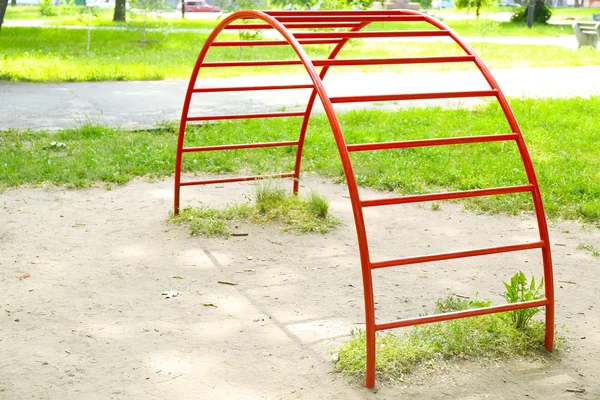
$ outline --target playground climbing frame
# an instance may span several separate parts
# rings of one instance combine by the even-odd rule
[[[554,293],[551,251],[543,205],[534,169],[519,126],[507,101],[494,77],[474,50],[446,25],[426,14],[407,10],[345,11],[246,11],[235,12],[223,19],[208,37],[199,55],[191,76],[184,103],[178,137],[175,174],[174,213],[179,214],[181,187],[247,181],[268,178],[292,178],[293,192],[298,193],[303,149],[313,107],[318,95],[331,128],[346,178],[356,228],[363,281],[366,327],[366,386],[372,388],[375,382],[376,333],[383,330],[535,307],[545,307],[545,347],[552,352],[554,336]],[[542,259],[545,291],[543,299],[449,313],[382,322],[376,321],[372,270],[447,260],[529,250],[540,250]],[[371,260],[363,210],[372,207],[497,195],[505,195],[515,193],[529,193],[533,201],[539,234],[539,241],[378,261]],[[511,142],[517,146],[528,180],[527,184],[512,186],[437,193],[408,195],[368,200],[361,199],[350,155],[357,152],[480,143]],[[347,144],[334,105],[343,103],[404,101],[435,99],[486,98],[496,99],[510,128],[509,133],[355,144]],[[331,67],[373,65],[440,64],[445,63],[470,63],[475,65],[489,87],[483,90],[417,93],[340,96],[329,96],[322,81]],[[183,154],[191,153],[251,149],[283,146],[296,147],[294,171],[270,175],[245,176],[181,181]],[[260,118],[303,118],[297,140],[289,141],[184,147],[187,124],[209,121]],[[207,115],[190,115],[190,106],[193,96],[209,93],[290,90],[311,89],[305,111],[287,111],[237,114]],[[402,38],[426,38],[447,37],[459,46],[465,54],[449,56],[335,59],[350,39],[369,38],[395,40]],[[196,87],[200,70],[211,68],[286,66],[303,66],[312,83],[253,86]],[[251,46],[288,46],[298,55],[296,59],[273,60],[206,61],[208,50],[218,47],[246,47]],[[254,30],[276,30],[282,38],[251,40],[217,40],[223,31]],[[364,30],[367,26],[379,22],[426,23],[429,29],[387,30]],[[305,50],[305,46],[334,45],[327,59],[311,59]]]

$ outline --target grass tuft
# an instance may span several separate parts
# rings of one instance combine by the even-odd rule
[[[589,251],[594,257],[600,257],[600,250],[597,249],[594,245],[587,243],[580,243],[577,247],[577,249]]]
[[[466,360],[479,360],[506,359],[517,356],[535,359],[544,356],[544,324],[534,320],[527,328],[521,329],[516,328],[510,315],[506,313],[501,313],[416,326],[399,337],[391,332],[378,335],[376,365],[378,380],[385,382],[404,381],[409,373],[419,366],[434,368],[443,361]],[[366,339],[364,330],[354,330],[350,340],[337,350],[338,357],[334,369],[349,376],[362,379],[365,375]],[[470,301],[452,297],[447,297],[436,301],[436,313],[444,313],[488,306],[491,302]],[[562,345],[562,339],[557,337],[556,346]]]
[[[305,233],[326,233],[339,224],[339,220],[328,214],[328,201],[314,192],[309,197],[305,199],[287,192],[282,188],[269,181],[265,181],[257,186],[254,202],[240,205],[229,205],[221,209],[208,206],[197,208],[188,207],[182,210],[178,216],[172,216],[169,220],[174,223],[188,225],[192,236],[229,237],[232,233],[230,226],[232,222],[249,222],[257,224],[275,222],[284,223],[284,231],[297,231]]]

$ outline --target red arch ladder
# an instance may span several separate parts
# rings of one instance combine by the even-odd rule
[[[425,14],[407,10],[379,10],[372,11],[239,11],[223,19],[208,37],[199,55],[191,76],[185,98],[178,138],[175,174],[174,213],[178,215],[180,208],[180,188],[186,186],[257,180],[269,177],[293,178],[293,192],[298,192],[303,146],[311,113],[317,94],[321,101],[332,130],[341,159],[350,195],[357,234],[364,290],[367,350],[366,369],[366,386],[370,388],[375,384],[376,333],[383,330],[534,307],[545,307],[545,348],[552,352],[554,336],[554,295],[551,251],[543,205],[535,173],[520,128],[506,99],[491,73],[473,49],[445,24]],[[375,269],[517,251],[541,249],[545,289],[544,299],[379,323],[375,319],[372,273]],[[371,262],[363,212],[363,208],[390,205],[506,194],[530,192],[534,204],[540,239],[535,242]],[[350,157],[353,152],[490,142],[515,141],[529,181],[526,185],[402,196],[370,200],[361,200]],[[339,103],[395,101],[426,99],[470,98],[489,97],[496,98],[507,120],[512,133],[347,145],[333,105]],[[359,96],[329,97],[322,82],[330,66],[345,66],[424,63],[474,63],[489,85],[488,90]],[[247,176],[187,181],[181,182],[181,167],[184,153],[273,147],[297,146],[294,171],[266,176]],[[192,147],[184,147],[185,131],[188,123],[202,121],[283,117],[303,117],[298,141],[255,143]],[[312,89],[305,111],[223,115],[190,116],[190,103],[193,95],[203,93],[280,90],[289,89]],[[433,36],[449,37],[464,51],[465,55],[436,57],[334,59],[351,38],[378,38],[429,37]],[[283,65],[303,65],[313,84],[195,88],[200,68],[220,68]],[[230,47],[236,46],[290,46],[299,58],[295,60],[239,61],[205,62],[206,55],[212,47]],[[277,30],[284,40],[215,41],[223,30],[237,30],[242,29]],[[373,22],[424,22],[432,26],[429,30],[360,31]],[[302,46],[334,44],[334,48],[327,59],[310,59]],[[295,29],[315,29],[348,28],[348,31],[296,31]],[[248,23],[234,24],[237,20],[252,21]],[[322,67],[319,74],[314,67]]]

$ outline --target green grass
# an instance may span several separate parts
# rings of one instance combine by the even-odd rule
[[[444,22],[461,35],[466,36],[478,36],[484,34],[488,36],[550,36],[573,35],[572,28],[568,26],[546,25],[536,25],[530,30],[526,25],[507,22],[496,23],[489,20],[484,16],[479,21],[463,19],[450,19]],[[72,9],[68,8],[56,7],[57,15],[49,17],[41,15],[39,7],[25,6],[21,7],[8,7],[5,19],[10,20],[33,19],[44,20],[46,24],[61,26],[76,25],[83,26],[88,24],[87,8],[78,6]],[[220,20],[210,18],[204,19],[186,19],[158,16],[149,15],[146,22],[148,28],[181,29],[199,29],[212,30]],[[91,26],[137,27],[143,25],[143,18],[141,14],[129,12],[126,23],[116,23],[112,21],[114,11],[110,9],[99,9],[95,8],[92,13]],[[428,24],[412,23],[375,23],[366,28],[370,30],[427,29]],[[590,20],[593,12],[579,12],[583,16],[589,16]],[[443,18],[444,13],[435,12],[433,16],[438,15]]]
[[[170,129],[131,132],[88,126],[82,129],[66,130],[57,133],[7,130],[0,137],[0,188],[47,183],[72,187],[84,187],[99,182],[122,183],[141,175],[164,177],[173,174],[176,134]],[[600,225],[600,132],[596,128],[600,97],[588,99],[512,99],[511,103],[519,120],[535,166],[547,213],[550,217],[582,220]],[[462,190],[522,184],[527,182],[515,144],[507,142],[353,153],[354,170],[360,185],[406,194],[446,190]],[[354,111],[340,114],[340,122],[349,143],[501,133],[508,132],[507,124],[497,106],[488,105],[472,109],[417,108],[393,112],[377,111]],[[292,171],[295,158],[295,147],[257,149],[185,154],[183,172],[262,174]],[[285,140],[297,140],[301,122],[299,118],[288,119],[232,121],[187,128],[186,145],[192,146]],[[322,114],[311,119],[306,144],[302,169],[339,181],[343,181],[343,172],[327,120]],[[529,195],[480,196],[465,203],[466,207],[493,213],[499,212],[512,214],[533,210]],[[50,146],[51,142],[65,143],[64,147]]]
[[[600,257],[600,250],[597,249],[594,245],[587,243],[580,243],[577,247],[577,249],[588,251],[595,257]]]
[[[580,8],[553,8],[551,21],[555,19],[563,19],[572,18],[578,20],[592,20],[593,14],[600,13],[600,7],[594,7],[590,8],[586,7]]]
[[[509,37],[515,36],[534,37],[548,36],[555,37],[573,34],[572,27],[563,25],[535,25],[532,29],[528,28],[526,24],[506,22],[497,22],[483,17],[478,20],[470,20],[466,19],[460,20],[447,20],[443,22],[462,36]],[[424,23],[409,23],[393,22],[391,23],[374,23],[365,28],[365,30],[423,30],[432,29],[430,24]]]
[[[544,343],[544,324],[535,320],[527,328],[521,329],[516,328],[508,314],[502,313],[417,326],[400,336],[390,333],[378,335],[376,362],[377,379],[381,382],[405,381],[410,372],[423,365],[433,369],[444,361],[469,360],[482,361],[523,357],[527,359],[539,359],[545,356]],[[337,360],[334,369],[349,376],[363,379],[365,374],[366,338],[363,330],[352,332],[351,339],[337,350]],[[444,313],[488,306],[490,302],[470,301],[447,297],[436,302],[436,313]],[[562,339],[558,338],[556,344],[560,347]]]
[[[226,237],[231,236],[233,232],[231,226],[232,222],[250,222],[256,224],[275,222],[284,223],[284,231],[297,231],[305,233],[326,233],[339,224],[339,220],[329,215],[329,205],[326,199],[313,192],[306,198],[296,196],[271,181],[263,181],[258,184],[254,197],[254,203],[228,205],[221,209],[208,206],[204,206],[197,208],[184,208],[178,216],[173,216],[169,219],[171,222],[188,226],[191,236]]]
[[[34,28],[13,28],[5,27],[0,35],[0,80],[41,82],[56,81],[152,80],[189,78],[197,55],[208,35],[189,32],[147,32],[147,42],[141,42],[142,34],[137,31],[98,30],[92,32],[90,54],[86,54],[87,34],[85,30]],[[600,52],[590,48],[577,51],[555,46],[505,45],[490,43],[474,43],[473,47],[491,68],[511,68],[526,67],[600,65]],[[412,57],[461,54],[457,46],[435,42],[429,43],[368,42],[356,42],[343,51],[340,57],[384,57],[395,56]],[[215,68],[201,70],[201,76],[218,77],[253,75],[303,73],[302,67],[274,67],[242,68]],[[242,60],[268,59],[298,59],[288,47],[255,47],[243,49]],[[379,71],[386,72],[406,72],[407,66],[389,66],[336,67],[335,72]],[[208,60],[239,60],[239,48],[214,48],[209,54]],[[468,63],[438,65],[410,66],[409,69],[422,68],[434,70],[469,68]],[[326,58],[332,48],[328,44],[310,48],[309,55],[316,58]],[[222,39],[232,39],[238,36],[229,35]]]

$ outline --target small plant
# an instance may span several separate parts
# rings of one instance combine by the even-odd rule
[[[51,0],[43,0],[40,4],[40,12],[42,16],[55,16],[57,15],[57,11],[56,7],[52,4],[54,2]]]
[[[65,150],[67,147],[65,143],[53,141],[48,145],[42,147],[42,149],[47,150]]]
[[[399,336],[390,332],[378,335],[377,342],[376,367],[379,381],[404,381],[412,370],[421,365],[434,369],[443,362],[458,359],[475,359],[479,361],[520,356],[536,359],[544,355],[544,324],[533,320],[530,329],[518,329],[505,314],[496,313],[475,317],[465,318],[417,326]],[[364,330],[353,330],[349,341],[336,350],[333,359],[335,363],[334,370],[356,378],[365,378],[365,355],[366,338]],[[492,302],[475,299],[467,300],[449,296],[436,300],[436,313],[446,313],[490,306]],[[557,336],[556,345],[561,346],[562,338]]]
[[[439,211],[441,210],[441,206],[439,202],[432,202],[431,205],[431,210],[434,211]]]
[[[532,276],[530,285],[528,283],[527,278],[521,270],[511,278],[510,284],[503,281],[503,283],[507,291],[504,296],[509,303],[516,303],[525,301],[529,301],[541,299],[544,295],[541,291],[544,285],[543,278],[538,286],[536,286],[535,277]],[[532,317],[540,311],[539,308],[527,308],[509,312],[513,325],[518,329],[525,329],[530,326]]]
[[[311,195],[308,199],[308,205],[311,212],[317,217],[323,219],[327,217],[329,210],[329,204],[326,199],[323,198],[316,193],[311,191]]]
[[[190,207],[183,209],[179,215],[170,218],[171,222],[188,225],[192,236],[228,237],[232,234],[229,225],[232,221],[247,221],[258,224],[270,222],[284,222],[284,231],[293,230],[308,233],[326,233],[339,224],[339,220],[329,215],[329,203],[315,192],[305,199],[289,193],[284,189],[275,185],[272,181],[265,181],[256,187],[254,202],[240,205],[229,205],[222,209],[206,206],[195,209]]]
[[[597,249],[594,245],[586,243],[580,243],[577,247],[577,249],[584,250],[591,252],[592,256],[596,257],[600,257],[600,250]]]

